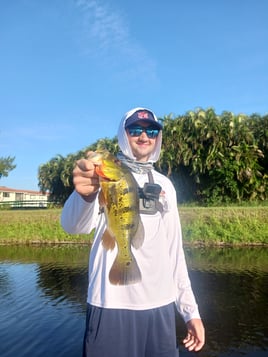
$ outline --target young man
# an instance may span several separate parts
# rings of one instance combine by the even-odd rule
[[[188,333],[183,342],[188,351],[198,351],[203,347],[205,339],[204,328],[191,287],[183,251],[181,229],[175,189],[169,179],[153,169],[153,163],[157,161],[160,154],[162,138],[162,127],[153,112],[145,108],[135,108],[126,113],[121,121],[118,132],[118,140],[121,151],[118,156],[119,160],[130,169],[139,187],[143,188],[145,184],[161,186],[161,194],[149,199],[140,198],[140,216],[145,231],[143,244],[138,248],[131,248],[141,274],[141,280],[133,284],[123,285],[113,285],[109,280],[109,272],[114,261],[117,248],[107,252],[102,243],[102,236],[106,226],[105,215],[100,213],[98,196],[99,182],[94,162],[86,159],[79,160],[73,172],[75,190],[66,202],[62,212],[62,226],[68,233],[90,233],[95,227],[95,235],[90,254],[86,328],[84,340],[84,357],[174,357],[179,355],[176,344],[175,306],[185,321]]]

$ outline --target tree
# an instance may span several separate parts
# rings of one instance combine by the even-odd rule
[[[238,202],[249,200],[266,200],[268,195],[268,180],[265,156],[267,152],[267,118],[260,118],[256,116],[250,118],[245,115],[235,115],[230,112],[223,112],[220,116],[215,114],[214,110],[210,108],[206,110],[200,109],[188,112],[184,115],[173,119],[169,117],[164,118],[163,141],[163,148],[159,164],[160,168],[172,179],[178,192],[179,202],[192,200],[205,203]]]
[[[268,115],[266,115],[262,117],[260,115],[256,114],[252,114],[249,118],[249,126],[254,134],[258,147],[258,149],[262,151],[263,155],[259,160],[260,165],[264,168],[264,172],[268,175]]]
[[[5,158],[4,157],[0,157],[0,180],[3,177],[7,177],[10,171],[17,167],[15,166],[17,165],[13,164],[15,157],[11,157],[9,156]]]
[[[58,155],[53,158],[47,163],[40,166],[38,172],[39,186],[42,192],[49,192],[49,197],[50,201],[56,202],[57,204],[61,204],[65,202],[66,198],[71,194],[73,188],[69,180],[71,170],[69,165],[73,166],[70,159],[65,159],[62,155]],[[67,166],[69,171],[68,180],[64,174]]]
[[[268,196],[268,115],[262,117],[256,114],[249,117],[241,114],[236,115],[225,110],[221,115],[217,115],[211,107],[205,110],[199,108],[194,111],[189,111],[182,115],[174,118],[170,115],[163,118],[163,142],[160,159],[156,164],[157,170],[170,177],[174,184],[178,195],[179,202],[196,202],[208,204],[217,204],[250,200],[266,200]],[[64,202],[73,190],[72,173],[76,161],[82,157],[87,157],[87,152],[92,151],[106,149],[115,155],[119,149],[117,138],[112,139],[106,138],[100,139],[88,147],[74,155],[69,155],[65,158],[61,156],[57,156],[39,168],[39,185],[42,191],[50,191],[50,198],[60,203]]]

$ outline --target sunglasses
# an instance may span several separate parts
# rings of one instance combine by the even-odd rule
[[[131,126],[126,129],[131,137],[138,137],[144,132],[145,132],[148,138],[155,138],[158,136],[160,129],[156,128],[147,127],[135,126]]]

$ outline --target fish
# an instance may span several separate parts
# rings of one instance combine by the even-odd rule
[[[139,209],[139,199],[138,186],[136,181],[130,170],[108,151],[96,151],[89,154],[89,158],[96,164],[96,172],[99,177],[101,190],[99,194],[99,200],[100,206],[104,208],[107,226],[102,238],[102,243],[106,250],[113,249],[117,243],[117,254],[109,273],[109,280],[112,285],[125,285],[134,284],[141,281],[141,273],[131,248],[139,249],[142,245],[144,240],[144,228],[140,218]]]

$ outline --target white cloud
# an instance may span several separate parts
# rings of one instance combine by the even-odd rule
[[[98,49],[106,51],[112,49],[116,47],[121,47],[126,45],[128,36],[128,31],[127,27],[119,13],[116,13],[113,9],[109,9],[107,5],[101,3],[94,0],[77,0],[77,6],[82,10],[84,29],[89,38],[95,40],[98,45]]]
[[[83,23],[84,39],[83,44],[85,52],[91,57],[97,58],[100,64],[108,67],[118,79],[118,75],[126,80],[130,80],[139,76],[144,76],[151,81],[156,82],[156,64],[154,59],[150,57],[146,50],[142,45],[134,40],[131,35],[131,30],[128,25],[127,19],[127,15],[118,10],[118,8],[111,8],[105,3],[101,1],[89,0],[77,0],[76,3],[83,19]]]

